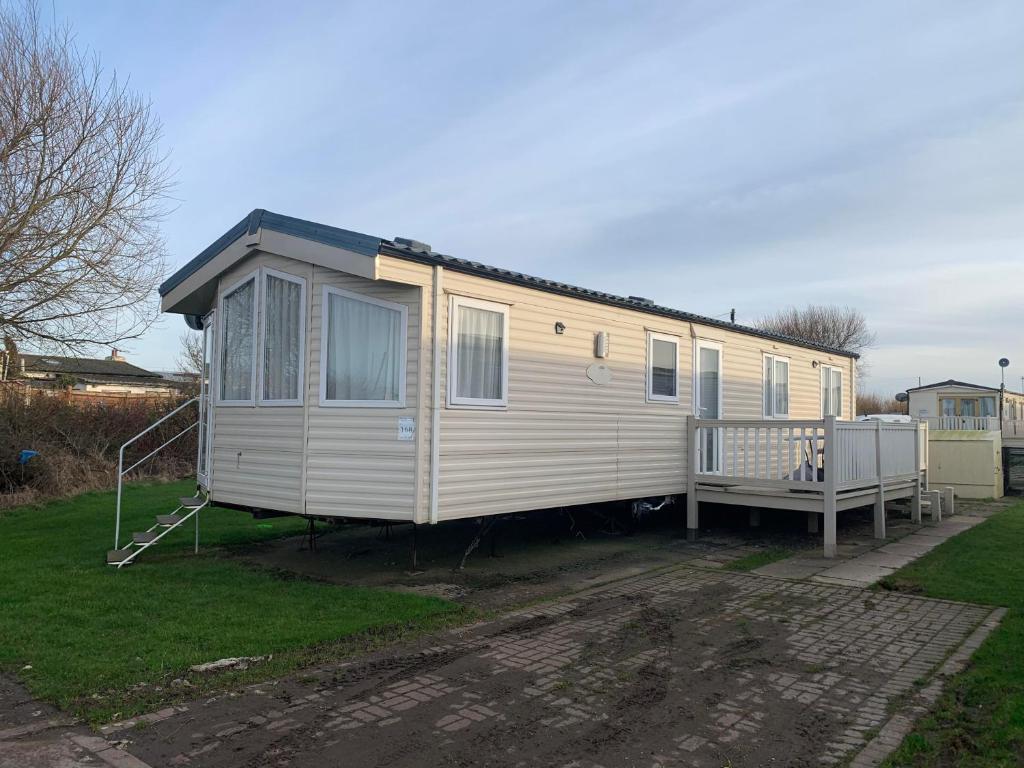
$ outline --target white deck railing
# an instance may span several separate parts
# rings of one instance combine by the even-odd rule
[[[831,419],[799,421],[693,419],[691,429],[694,442],[691,452],[697,481],[719,484],[741,484],[791,490],[824,490],[829,466],[834,468],[834,489],[841,490],[876,485],[883,482],[912,478],[927,467],[927,425],[877,422],[845,422]]]
[[[1000,419],[995,416],[937,416],[935,417],[922,417],[921,420],[926,422],[932,430],[967,430],[1000,431]]]

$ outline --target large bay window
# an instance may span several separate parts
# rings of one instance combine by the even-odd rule
[[[448,375],[448,404],[457,406],[500,407],[508,404],[508,341],[509,309],[507,305],[456,296],[451,299]]]
[[[648,332],[647,379],[647,401],[678,402],[678,337],[659,333]]]
[[[219,402],[226,405],[237,404],[251,404],[254,398],[255,384],[256,273],[252,273],[222,293],[220,300],[222,323],[222,339],[220,361],[220,383],[218,396]]]
[[[789,374],[790,366],[789,359],[766,353],[763,358],[763,413],[766,418],[789,418]]]
[[[301,278],[264,267],[251,273],[221,293],[219,304],[220,311],[219,376],[216,401],[222,405],[298,405],[302,402],[305,326],[305,281]]]
[[[265,268],[263,275],[262,357],[263,361],[261,380],[262,389],[261,403],[269,405],[296,405],[301,403],[304,360],[303,347],[305,333],[304,324],[304,281],[300,278]]]
[[[405,399],[407,307],[328,286],[324,288],[320,388],[320,404],[328,406],[365,407],[403,407]]]
[[[843,413],[843,378],[841,369],[829,366],[821,366],[821,394],[822,416],[835,416],[842,419]]]

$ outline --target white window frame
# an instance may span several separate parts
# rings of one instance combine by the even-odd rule
[[[765,352],[762,357],[762,402],[763,418],[768,419],[789,419],[790,413],[791,389],[790,385],[791,361],[789,357]],[[777,362],[785,362],[787,373],[787,396],[785,413],[775,413],[776,403],[775,391],[776,375],[775,366]],[[764,407],[767,397],[769,384],[765,379],[765,368],[768,360],[772,360],[771,406],[771,413]]]
[[[845,378],[843,369],[836,366],[826,365],[821,365],[821,369],[819,385],[819,396],[821,399],[821,413],[823,419],[829,415],[826,411],[826,405],[823,393],[824,388],[823,384],[826,374],[828,374],[828,385],[829,397],[831,400],[832,394],[832,372],[837,372],[840,377],[841,396],[838,404],[838,408],[833,408],[837,419],[843,419],[843,401],[846,397],[846,391]]]
[[[305,357],[306,317],[306,282],[305,278],[264,266],[260,271],[259,288],[259,305],[264,310],[258,313],[259,325],[258,363],[257,368],[259,401],[259,406],[302,406],[304,401],[304,375],[307,364]],[[266,324],[268,314],[266,310],[266,296],[267,280],[269,276],[298,284],[300,288],[299,358],[297,398],[276,400],[265,399],[264,384]]]
[[[454,408],[500,409],[508,406],[509,340],[510,318],[509,305],[456,295],[452,295],[449,304],[449,323],[447,364],[448,370],[446,393],[447,407]],[[457,344],[460,307],[476,308],[501,314],[503,328],[501,397],[497,399],[456,396],[456,389],[458,366],[458,353]]]
[[[672,403],[677,404],[681,401],[679,397],[680,367],[679,363],[680,357],[680,337],[675,335],[657,332],[648,330],[647,335],[646,386],[646,401],[654,403]],[[655,341],[661,341],[671,343],[675,346],[676,351],[675,362],[675,396],[661,395],[653,393],[653,345]]]
[[[259,384],[258,379],[257,362],[259,358],[259,331],[258,327],[259,315],[258,309],[260,285],[259,270],[255,269],[220,292],[218,299],[218,309],[223,310],[225,298],[249,281],[253,280],[252,326],[253,330],[252,347],[250,398],[243,400],[228,400],[221,397],[220,389],[224,374],[223,367],[223,356],[226,328],[226,312],[222,311],[217,312],[218,337],[216,367],[218,373],[215,402],[218,406],[233,407],[251,407],[255,405]]]
[[[404,408],[406,404],[408,340],[408,305],[392,302],[330,286],[325,284],[322,294],[321,329],[319,380],[319,405],[323,407],[352,408]],[[337,295],[354,300],[378,306],[399,312],[401,317],[400,324],[399,396],[397,400],[332,400],[327,398],[327,358],[329,342],[330,310],[329,296]]]

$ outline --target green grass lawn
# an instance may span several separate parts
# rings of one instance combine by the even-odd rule
[[[950,682],[933,711],[922,719],[885,766],[956,766],[983,768],[1024,765],[1024,505],[1018,505],[995,515],[978,526],[941,544],[937,549],[884,580],[882,587],[911,591],[932,597],[1008,607],[1004,620],[973,657],[967,668]]]
[[[223,554],[224,549],[302,532],[306,521],[285,517],[255,522],[248,513],[216,508],[201,511],[201,554],[192,555],[194,531],[191,521],[142,554],[136,563],[119,571],[105,564],[105,551],[113,546],[114,494],[94,493],[37,507],[15,509],[0,516],[0,668],[17,673],[35,695],[96,722],[134,714],[184,694],[279,673],[463,618],[465,611],[450,603],[434,598],[296,579],[249,567]],[[155,514],[173,511],[178,496],[191,495],[195,483],[182,482],[126,488],[121,536],[149,527]],[[188,678],[197,688],[168,687],[173,680],[186,676],[189,665],[228,657],[273,654],[273,659],[246,672],[218,676],[215,680]]]
[[[763,566],[786,558],[793,554],[791,550],[781,547],[771,547],[760,551],[752,553],[727,563],[724,567],[725,570],[737,571],[744,572],[751,571]]]

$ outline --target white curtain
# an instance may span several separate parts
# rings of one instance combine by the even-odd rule
[[[399,311],[336,294],[329,294],[327,342],[326,398],[335,400],[399,401],[401,383],[400,379],[402,315]]]
[[[253,305],[255,294],[254,277],[223,298],[223,318],[224,336],[221,348],[221,366],[220,399],[225,400],[252,400],[253,384],[252,371],[254,348]]]
[[[297,400],[299,396],[300,353],[303,345],[300,336],[302,286],[298,283],[267,275],[266,286],[264,322],[263,400]]]
[[[789,411],[789,365],[786,361],[775,360],[775,375],[774,379],[775,401],[773,415],[788,415]]]
[[[462,398],[501,400],[503,396],[503,346],[504,314],[475,307],[458,306],[458,322],[456,396]]]

